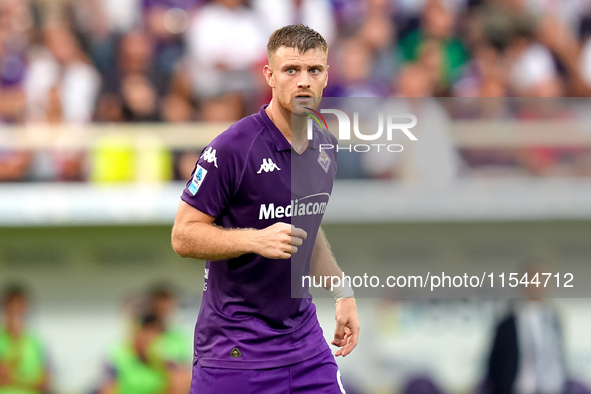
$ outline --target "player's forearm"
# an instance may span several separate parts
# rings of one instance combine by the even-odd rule
[[[314,278],[315,281],[323,284],[325,289],[330,290],[331,286],[331,282],[323,279],[327,277],[333,278],[336,277],[341,277],[342,273],[341,269],[338,266],[322,229],[320,227],[315,243],[312,256],[311,267],[311,271],[310,275]]]
[[[256,230],[250,229],[226,229],[208,223],[192,222],[173,227],[172,238],[172,245],[174,250],[182,257],[187,257],[205,260],[224,260],[237,257],[250,253],[256,253]]]

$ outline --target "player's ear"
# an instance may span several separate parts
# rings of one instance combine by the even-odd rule
[[[271,88],[274,88],[275,86],[274,75],[272,70],[270,66],[268,64],[266,65],[265,65],[263,69],[263,73],[268,84]]]

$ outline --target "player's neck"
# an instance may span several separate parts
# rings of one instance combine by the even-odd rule
[[[300,153],[306,149],[308,145],[307,134],[307,117],[294,116],[292,120],[291,112],[284,109],[281,105],[277,104],[272,100],[265,110],[270,119],[296,151]]]

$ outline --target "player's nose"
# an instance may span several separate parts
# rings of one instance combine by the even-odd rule
[[[298,88],[304,89],[308,89],[310,88],[310,84],[309,79],[307,75],[303,75],[298,83]],[[302,73],[305,74],[307,73]]]

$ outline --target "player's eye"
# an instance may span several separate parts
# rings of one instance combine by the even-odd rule
[[[292,68],[288,69],[287,68],[286,72],[291,75],[295,74],[296,72],[296,70]]]
[[[321,71],[317,68],[313,68],[309,71],[313,74],[319,74],[320,72]]]

